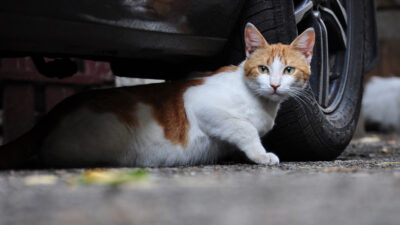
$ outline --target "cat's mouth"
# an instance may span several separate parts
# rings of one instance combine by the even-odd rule
[[[284,94],[280,92],[279,92],[276,90],[274,90],[271,94],[271,95],[280,96],[284,96]]]
[[[285,92],[273,91],[275,92],[272,92],[270,93],[268,98],[274,101],[282,101],[288,97],[288,94]]]

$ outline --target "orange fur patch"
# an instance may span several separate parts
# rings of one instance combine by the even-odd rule
[[[204,83],[204,80],[192,80],[188,81],[181,81],[169,83],[155,84],[154,87],[148,86],[141,86],[146,90],[141,90],[145,93],[140,92],[140,101],[152,105],[154,115],[157,121],[163,128],[165,137],[174,144],[179,144],[186,148],[188,141],[188,133],[190,126],[184,106],[183,96],[186,90],[190,87],[200,85]]]
[[[128,126],[137,126],[140,118],[136,118],[135,114],[137,103],[143,103],[152,106],[154,118],[163,129],[165,138],[169,140],[174,144],[179,144],[186,148],[188,141],[188,133],[190,126],[184,107],[183,94],[190,87],[203,84],[204,80],[199,79],[197,80],[192,80],[171,82],[137,86],[96,90],[82,93],[69,97],[59,104],[44,117],[35,127],[33,131],[41,134],[40,142],[54,129],[62,118],[77,109],[86,107],[95,112],[100,113],[113,113],[120,121]]]
[[[181,81],[129,87],[100,90],[89,92],[81,96],[82,104],[87,106],[93,111],[102,113],[104,112],[113,113],[122,122],[130,126],[137,126],[139,120],[135,116],[135,108],[138,103],[148,104],[152,107],[154,117],[164,131],[165,138],[169,140],[174,144],[180,144],[185,147],[188,141],[188,132],[190,127],[184,107],[183,94],[189,87],[202,84],[204,80],[191,80],[187,81]]]
[[[271,64],[275,57],[279,57],[282,62],[287,66],[290,66],[296,68],[295,72],[292,76],[305,82],[309,77],[311,73],[310,67],[304,55],[299,51],[289,45],[285,45],[278,43],[279,44],[270,45],[264,48],[260,48],[255,51],[248,59],[244,67],[245,75],[250,79],[254,79],[261,74],[258,70],[258,66],[263,65],[267,66]]]

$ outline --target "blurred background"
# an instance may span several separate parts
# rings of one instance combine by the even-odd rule
[[[400,0],[376,0],[377,10],[377,23],[379,42],[379,62],[375,69],[369,73],[365,75],[364,85],[364,95],[362,112],[360,118],[358,131],[356,134],[357,137],[363,136],[366,132],[400,132],[400,31]]]

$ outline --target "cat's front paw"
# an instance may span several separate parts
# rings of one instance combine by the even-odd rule
[[[252,156],[252,161],[253,161],[258,164],[272,165],[276,165],[279,164],[280,161],[278,157],[273,153],[266,153],[264,154],[260,154],[253,157]]]

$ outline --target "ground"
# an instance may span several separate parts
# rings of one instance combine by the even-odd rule
[[[0,225],[39,224],[43,225],[50,224],[64,225],[77,224],[103,225],[116,224],[171,224],[175,225],[196,224],[224,224],[228,225],[243,224],[319,224],[399,224],[400,218],[400,140],[398,135],[370,136],[360,139],[354,140],[337,160],[328,162],[283,162],[277,166],[268,166],[245,164],[164,168],[89,170],[76,169],[70,170],[12,171],[0,171]]]

